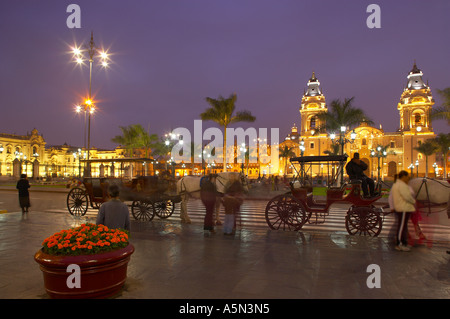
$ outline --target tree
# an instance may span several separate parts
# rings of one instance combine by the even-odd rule
[[[290,147],[286,145],[284,145],[279,151],[279,156],[280,158],[284,158],[285,160],[284,175],[286,175],[287,169],[287,164],[288,158],[295,156],[294,147]]]
[[[234,113],[236,107],[235,105],[237,98],[236,94],[231,94],[228,98],[224,98],[220,96],[216,99],[211,98],[207,96],[206,101],[212,106],[200,114],[201,120],[211,120],[217,123],[222,126],[224,130],[223,139],[223,172],[227,171],[226,166],[226,147],[227,143],[226,132],[227,127],[231,124],[239,122],[254,122],[256,119],[250,112],[245,110]]]
[[[428,156],[432,155],[433,154],[438,150],[438,146],[435,144],[433,140],[427,140],[427,141],[414,148],[416,150],[425,155],[426,159],[426,166],[425,177],[428,177]]]
[[[122,135],[118,135],[112,139],[112,142],[124,145],[131,158],[132,156],[133,158],[135,149],[144,149],[145,153],[145,157],[148,157],[150,149],[152,148],[158,139],[156,134],[150,134],[139,124],[134,124],[127,127],[120,126],[121,132],[122,130]]]
[[[369,124],[373,123],[364,112],[362,109],[356,108],[352,105],[354,97],[350,98],[346,98],[343,103],[338,99],[332,100],[329,107],[327,111],[318,112],[317,117],[323,125],[319,128],[322,132],[326,130],[330,132],[339,131],[342,126],[348,127],[350,128],[360,124],[361,122],[365,122]]]
[[[447,161],[450,145],[450,133],[444,134],[445,133],[440,133],[437,137],[433,139],[433,141],[436,145],[438,147],[438,151],[443,153],[443,178],[447,178],[446,165],[447,167]]]
[[[444,101],[443,105],[434,108],[431,113],[431,119],[442,119],[447,120],[448,125],[450,125],[450,88],[447,88],[443,90],[437,90],[438,94],[444,99]]]
[[[127,154],[131,157],[134,155],[135,143],[137,136],[137,132],[133,129],[133,125],[129,125],[131,126],[125,127],[121,126],[119,127],[122,132],[122,135],[118,135],[111,139],[112,142],[119,144],[125,147],[127,151]]]
[[[329,156],[339,155],[340,153],[340,145],[336,143],[332,143],[331,145],[331,149],[329,150],[325,150],[323,153]]]

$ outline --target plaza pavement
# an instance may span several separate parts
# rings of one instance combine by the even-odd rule
[[[148,299],[189,300],[206,299],[223,300],[254,299],[394,299],[450,299],[450,256],[446,252],[450,247],[450,241],[434,241],[416,244],[409,253],[395,251],[390,236],[370,237],[351,236],[342,231],[308,231],[292,232],[274,231],[264,227],[251,227],[247,229],[238,229],[234,236],[224,236],[219,225],[214,234],[204,234],[202,223],[182,224],[177,220],[167,220],[155,219],[151,222],[139,222],[132,219],[130,241],[136,247],[128,267],[128,277],[123,290],[115,299]],[[33,258],[45,238],[60,230],[78,225],[86,221],[85,217],[75,218],[68,214],[31,211],[26,215],[13,211],[0,215],[0,299],[48,299],[43,284],[42,274]],[[368,266],[374,264],[380,267],[380,288],[369,288],[367,282],[369,275]]]

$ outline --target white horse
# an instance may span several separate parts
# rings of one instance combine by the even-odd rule
[[[413,189],[416,195],[416,199],[420,201],[426,201],[435,204],[444,204],[449,202],[450,198],[450,184],[445,180],[439,180],[427,178],[415,178],[410,180],[409,184]]]
[[[177,194],[181,196],[181,200],[180,216],[182,223],[191,223],[187,210],[187,203],[190,198],[200,199],[200,185],[201,179],[205,176],[183,176],[177,183]],[[246,178],[241,173],[235,172],[221,172],[216,175],[215,181],[216,191],[220,194],[224,194],[227,186],[236,181],[240,182],[246,193],[248,191]],[[215,218],[217,226],[221,224],[219,213],[220,213],[220,196],[218,196],[216,201],[215,214],[216,218]]]

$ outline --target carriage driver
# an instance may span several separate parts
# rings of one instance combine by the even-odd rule
[[[375,197],[374,191],[375,185],[373,180],[364,174],[364,172],[368,167],[366,163],[360,160],[359,153],[354,153],[354,155],[350,162],[346,166],[346,171],[349,176],[350,180],[362,180],[362,187],[361,185],[363,191],[364,197]]]

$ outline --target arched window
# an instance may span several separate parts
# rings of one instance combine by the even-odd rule
[[[310,119],[310,129],[315,129],[316,127],[316,116],[312,116]]]
[[[420,113],[415,113],[414,116],[414,121],[416,125],[421,124],[421,122],[422,118]]]
[[[366,138],[363,138],[362,141],[362,145],[367,145],[367,141]]]

